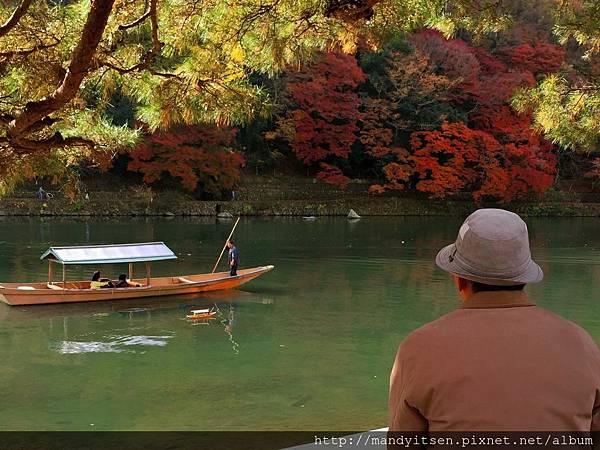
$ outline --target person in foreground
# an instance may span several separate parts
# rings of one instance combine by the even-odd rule
[[[237,276],[237,269],[239,265],[239,251],[235,246],[233,240],[227,241],[228,253],[228,262],[230,269],[230,276]]]
[[[501,209],[479,209],[469,216],[460,228],[456,241],[440,250],[435,264],[452,275],[462,301],[462,307],[414,331],[401,342],[390,377],[389,408],[389,428],[391,432],[412,431],[432,432],[467,431],[600,431],[600,351],[588,333],[578,326],[536,305],[523,290],[526,284],[540,282],[544,276],[541,268],[531,259],[527,226],[517,214]]]

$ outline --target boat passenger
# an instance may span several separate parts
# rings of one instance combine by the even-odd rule
[[[239,265],[239,251],[235,246],[233,241],[231,239],[226,243],[229,250],[228,255],[228,261],[230,268],[230,276],[237,276],[237,269]]]
[[[123,288],[128,287],[130,286],[126,278],[126,274],[120,274],[118,280],[115,285],[116,288]]]
[[[115,285],[116,288],[137,287],[138,287],[142,286],[138,283],[133,283],[128,279],[126,274],[120,274],[118,280]]]
[[[90,285],[90,289],[112,288],[114,287],[114,285],[110,279],[106,278],[100,278],[101,274],[100,271],[95,271],[92,277],[92,278]]]

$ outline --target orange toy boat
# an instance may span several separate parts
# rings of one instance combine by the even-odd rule
[[[208,319],[213,317],[216,315],[216,311],[207,309],[201,309],[199,310],[192,310],[190,315],[187,315],[186,318],[192,320]]]

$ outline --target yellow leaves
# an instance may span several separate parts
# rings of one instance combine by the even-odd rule
[[[240,45],[235,43],[229,52],[229,57],[226,63],[226,69],[225,74],[222,78],[224,82],[229,83],[234,81],[243,79],[246,75],[243,69],[244,62],[246,57],[246,52]]]
[[[355,54],[357,50],[357,35],[355,30],[351,29],[347,29],[340,32],[338,36],[338,40],[340,44],[340,48],[342,53],[349,54]]]
[[[242,64],[244,60],[246,54],[244,50],[241,46],[236,44],[232,49],[230,53],[231,60],[235,63],[240,64]]]
[[[240,69],[232,72],[226,75],[222,78],[224,82],[228,83],[234,81],[243,79],[245,77],[245,73],[244,71]]]
[[[283,117],[277,121],[278,135],[289,141],[293,141],[296,133],[295,125],[296,121],[294,117]]]
[[[173,123],[172,113],[173,111],[173,105],[169,103],[164,103],[161,108],[160,111],[160,126],[165,129],[169,127],[169,125]]]

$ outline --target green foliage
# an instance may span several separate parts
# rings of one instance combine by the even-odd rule
[[[575,41],[579,46],[573,53],[571,60],[572,65],[564,67],[561,75],[552,75],[542,80],[536,87],[519,91],[513,101],[513,105],[521,111],[533,111],[535,127],[555,142],[566,148],[597,152],[600,142],[600,66],[597,62],[600,51],[600,4],[595,0],[580,0],[574,1],[562,0],[557,2],[553,10],[555,34],[561,43],[573,49]]]
[[[564,76],[552,75],[547,77],[535,87],[530,89],[522,89],[517,92],[512,102],[513,106],[520,111],[532,111],[535,123],[537,129],[554,142],[566,148],[580,148],[588,150],[596,150],[600,141],[600,84],[586,87],[574,87]]]
[[[586,49],[586,56],[591,57],[600,51],[600,6],[596,0],[578,0],[574,1],[564,0],[556,1],[557,5],[554,11],[555,19],[555,33],[559,38],[561,43],[566,44],[571,38]]]
[[[285,155],[279,149],[285,145],[279,135],[271,130],[275,127],[272,119],[258,118],[243,126],[239,131],[238,138],[241,143],[246,162],[246,167],[254,170],[257,175],[267,169],[273,168],[278,161]]]

